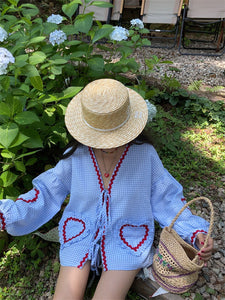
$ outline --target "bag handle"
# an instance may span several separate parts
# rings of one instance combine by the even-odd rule
[[[174,225],[174,224],[183,211],[191,204],[197,201],[202,200],[203,200],[207,202],[210,208],[210,224],[208,232],[205,239],[204,244],[202,248],[205,248],[208,242],[208,240],[211,235],[213,227],[214,219],[214,211],[213,206],[211,202],[208,198],[201,196],[193,199],[186,203],[183,207],[177,214],[174,218],[171,223],[168,227],[169,231],[171,231],[171,230]]]

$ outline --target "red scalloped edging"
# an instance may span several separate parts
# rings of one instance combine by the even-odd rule
[[[127,154],[128,151],[130,147],[130,144],[128,144],[125,149],[122,156],[121,157],[119,161],[113,174],[109,183],[108,190],[109,194],[111,194],[111,191],[113,183],[118,172],[124,159]]]
[[[101,175],[98,168],[93,152],[91,148],[92,147],[87,147],[89,148],[89,152],[91,156],[96,172],[98,177],[98,181],[100,186],[101,192],[104,190],[104,186],[101,178]]]
[[[38,196],[40,192],[39,190],[34,188],[34,190],[36,193],[35,192],[35,197],[32,199],[27,200],[23,198],[17,198],[16,201],[21,200],[27,203],[32,203],[37,201],[38,197]]]
[[[107,263],[106,259],[105,246],[105,235],[102,236],[101,246],[102,258],[104,269],[106,272],[108,269]]]
[[[203,230],[196,230],[191,237],[191,242],[193,245],[194,241],[194,240],[197,234],[199,233],[203,233],[207,234],[207,232]]]
[[[64,223],[63,228],[63,237],[64,243],[68,242],[75,238],[79,236],[83,233],[86,228],[85,222],[83,220],[71,217],[69,219],[68,217]],[[83,226],[83,228],[77,235],[70,237],[72,238],[67,239],[66,236],[66,228],[68,221],[70,221],[71,220],[76,222],[80,222]]]
[[[77,267],[77,268],[81,269],[79,268],[83,268],[82,267],[86,261],[88,257],[88,252],[87,252]]]
[[[148,236],[149,230],[148,225],[142,224],[144,225],[138,225],[140,226],[136,225],[128,224],[124,224],[120,229],[120,234],[119,234],[121,239],[125,245],[126,245],[131,249],[135,251],[136,251],[143,245],[146,240]],[[127,242],[123,235],[123,231],[124,227],[128,227],[126,226],[131,227],[144,227],[145,229],[145,234],[143,238],[137,245],[137,246],[134,247]]]
[[[0,219],[2,223],[2,227],[1,225],[2,228],[0,229],[5,230],[6,225],[4,215],[3,217],[3,213],[0,213]]]

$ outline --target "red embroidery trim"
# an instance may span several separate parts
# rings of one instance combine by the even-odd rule
[[[94,166],[98,177],[98,181],[100,186],[101,192],[104,190],[104,186],[101,178],[101,175],[98,168],[93,152],[91,148],[89,146],[89,150]]]
[[[86,253],[84,257],[81,261],[79,265],[78,264],[77,268],[82,268],[83,264],[84,264],[88,257],[88,253]]]
[[[193,245],[194,241],[194,240],[197,234],[199,233],[203,233],[207,234],[207,232],[203,230],[196,230],[193,234],[191,238],[191,242]]]
[[[2,228],[0,229],[5,230],[6,225],[4,215],[3,217],[3,213],[0,213],[0,219],[2,223]]]
[[[36,201],[38,198],[39,192],[40,194],[39,190],[35,189],[33,190],[37,193],[35,193],[35,197],[32,199],[27,200],[23,198],[17,198],[16,201],[21,200],[27,203],[31,203]]]
[[[101,245],[102,259],[104,267],[104,270],[107,271],[108,269],[106,258],[105,247],[105,235],[103,234],[102,238]]]
[[[141,247],[146,240],[147,239],[149,230],[148,225],[142,225],[138,226],[136,225],[127,224],[123,225],[120,229],[120,234],[119,234],[121,239],[124,243],[126,245],[133,250],[136,251]],[[134,247],[129,244],[126,240],[123,235],[123,231],[124,227],[127,227],[125,226],[134,227],[144,227],[145,229],[145,234],[143,238],[137,245],[137,246]]]
[[[99,232],[99,228],[98,228],[95,235],[94,240],[98,237]]]
[[[64,243],[68,242],[75,238],[79,236],[83,233],[86,228],[85,223],[83,220],[71,217],[70,218],[66,218],[68,219],[64,222],[63,229],[63,235]],[[66,227],[69,220],[70,222],[70,220],[74,221],[79,222],[83,225],[83,229],[76,235],[68,239],[66,237]]]
[[[128,151],[130,147],[130,144],[128,144],[125,149],[123,154],[120,159],[113,174],[111,179],[109,183],[108,190],[109,194],[111,194],[112,184],[113,186],[113,181],[114,181],[117,174],[122,163],[124,159],[127,154]]]

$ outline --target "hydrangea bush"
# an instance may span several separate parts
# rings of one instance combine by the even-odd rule
[[[56,149],[63,148],[70,139],[64,125],[64,116],[66,107],[71,98],[75,95],[89,82],[97,78],[108,77],[114,78],[127,83],[127,79],[120,74],[128,72],[137,73],[140,65],[130,56],[137,47],[150,44],[148,40],[140,36],[149,31],[141,25],[141,20],[133,21],[129,29],[93,21],[93,13],[76,15],[78,5],[82,4],[81,0],[75,0],[63,5],[61,14],[41,18],[39,11],[35,5],[26,3],[19,6],[19,0],[5,1],[0,10],[0,145],[1,165],[0,186],[0,198],[14,197],[31,187],[31,179],[57,160],[58,156]],[[116,54],[119,60],[115,63],[101,54],[103,52],[111,52],[112,56]],[[92,4],[101,7],[110,7],[109,2],[93,1]],[[106,43],[99,43],[103,38]],[[90,0],[86,0],[87,7]]]

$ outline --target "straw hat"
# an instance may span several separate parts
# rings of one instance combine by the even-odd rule
[[[73,137],[82,144],[95,148],[103,148],[107,149],[121,146],[131,141],[139,135],[145,127],[148,117],[148,111],[146,102],[138,93],[126,87],[118,81],[111,79],[99,79],[90,83],[79,93],[72,99],[67,108],[65,118],[65,123],[68,130]]]

